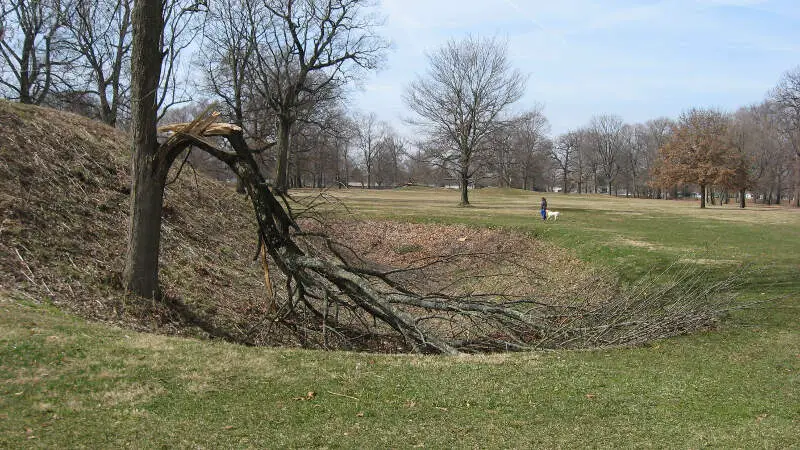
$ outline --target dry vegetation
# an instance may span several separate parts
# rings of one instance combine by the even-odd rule
[[[119,279],[125,246],[129,187],[129,163],[125,136],[116,130],[85,118],[51,110],[0,102],[0,210],[3,214],[0,229],[0,288],[28,300],[47,298],[60,307],[89,318],[116,323],[138,329],[174,334],[216,335],[255,344],[300,344],[294,337],[267,333],[263,328],[268,306],[261,265],[252,259],[256,251],[255,225],[246,200],[231,187],[186,168],[167,190],[162,251],[162,280],[171,305],[127,297],[120,290]],[[538,293],[544,299],[567,299],[564,280],[569,273],[572,285],[593,282],[594,278],[564,251],[509,232],[459,226],[416,225],[393,222],[351,222],[336,222],[331,229],[340,241],[353,243],[357,251],[383,265],[401,267],[419,265],[445,254],[452,258],[426,270],[414,271],[417,284],[439,289],[456,277],[461,290],[491,283],[493,289],[515,295]],[[505,264],[492,263],[492,255],[506,254]],[[280,287],[285,280],[274,270],[274,284]],[[519,260],[530,270],[522,272]]]
[[[491,292],[510,298],[534,297],[541,302],[570,305],[590,291],[599,294],[595,300],[607,299],[616,293],[613,275],[606,273],[601,274],[576,258],[567,251],[517,232],[460,225],[420,224],[390,221],[363,220],[325,221],[324,229],[350,247],[353,258],[361,257],[386,269],[396,268],[411,269],[403,272],[403,280],[418,290],[433,292],[444,292],[454,296],[463,296],[473,292]],[[312,231],[318,228],[309,222],[303,229]]]
[[[299,345],[312,347],[410,351],[410,340],[348,301],[327,302],[330,295],[340,297],[336,291],[287,295],[284,288],[273,300],[267,296],[261,264],[253,258],[257,251],[256,228],[248,202],[231,187],[185,167],[166,191],[161,263],[165,302],[128,297],[122,292],[119,280],[125,246],[129,189],[129,165],[125,136],[111,128],[74,115],[0,102],[0,210],[3,214],[0,229],[0,288],[18,298],[48,299],[56,305],[86,317],[155,332],[217,337],[251,345]],[[704,327],[715,321],[722,304],[711,298],[727,284],[698,285],[688,271],[676,271],[673,276],[647,280],[622,293],[612,275],[592,270],[564,250],[513,232],[463,226],[419,225],[385,221],[330,220],[319,216],[316,221],[306,220],[295,237],[309,254],[344,263],[357,271],[368,266],[378,294],[386,297],[421,335],[438,335],[462,350],[475,351],[553,347],[631,345]],[[287,286],[286,278],[277,270],[271,271],[275,287]]]
[[[235,332],[235,318],[243,312],[256,312],[263,300],[263,284],[259,266],[251,261],[255,248],[255,238],[238,230],[252,231],[254,226],[247,212],[247,203],[231,189],[185,168],[181,177],[167,189],[162,250],[162,279],[172,306],[127,297],[121,292],[119,281],[126,241],[129,189],[129,153],[125,136],[117,130],[75,115],[0,101],[0,248],[0,287],[19,297],[31,299],[48,298],[55,304],[89,318],[118,323],[138,329],[179,334],[225,334]]]

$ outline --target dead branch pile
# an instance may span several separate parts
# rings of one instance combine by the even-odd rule
[[[253,206],[263,247],[285,277],[285,297],[276,304],[275,312],[265,318],[271,326],[282,327],[296,335],[304,345],[338,348],[395,348],[420,352],[448,353],[633,345],[710,326],[731,305],[732,279],[712,284],[694,269],[677,267],[646,278],[632,288],[616,292],[601,283],[586,283],[565,302],[513,289],[523,280],[536,277],[535,268],[509,251],[485,252],[458,252],[415,261],[404,267],[392,267],[366,260],[358,250],[334,238],[323,229],[301,228],[296,219],[274,194],[262,175],[240,130],[215,126],[213,135],[224,135],[228,144],[220,145],[207,139],[205,130],[213,123],[213,118],[202,117],[189,124],[170,127],[175,134],[163,145],[162,152],[176,152],[193,145],[221,160],[239,177]],[[430,280],[443,263],[458,259],[470,262],[472,270],[444,279]],[[493,272],[482,272],[491,260]]]

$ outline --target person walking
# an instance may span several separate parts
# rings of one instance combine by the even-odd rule
[[[543,220],[546,220],[547,216],[547,201],[545,197],[542,197],[541,201],[540,208],[541,215]]]

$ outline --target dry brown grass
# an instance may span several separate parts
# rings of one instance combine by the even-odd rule
[[[387,268],[422,268],[410,271],[406,280],[414,283],[421,292],[446,292],[451,295],[467,295],[471,293],[489,293],[508,298],[518,297],[535,298],[544,302],[560,304],[568,303],[588,292],[602,293],[608,296],[615,292],[610,274],[602,274],[579,260],[567,250],[536,240],[517,232],[459,225],[425,224],[372,220],[326,221],[324,228],[337,239],[345,243],[358,255],[368,261]],[[313,225],[307,224],[308,228],[313,230]]]
[[[60,307],[94,319],[118,323],[138,329],[173,334],[207,334],[193,325],[192,321],[157,302],[127,298],[119,287],[128,224],[129,174],[129,150],[126,136],[120,131],[82,117],[49,109],[26,106],[0,101],[0,289],[10,291],[17,297],[32,300],[47,298]],[[166,191],[162,240],[162,284],[171,298],[180,300],[214,325],[235,329],[243,311],[257,311],[263,300],[264,288],[259,266],[251,261],[255,246],[255,227],[249,214],[247,202],[226,185],[185,169],[181,177]]]

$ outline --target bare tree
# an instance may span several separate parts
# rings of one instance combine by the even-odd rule
[[[658,185],[654,186],[649,177],[659,158],[659,149],[667,143],[671,134],[673,123],[671,119],[664,117],[650,120],[645,123],[646,131],[646,149],[644,157],[644,170],[648,177],[648,189],[655,187],[656,191],[649,193],[651,197],[661,198],[661,189]]]
[[[132,0],[76,0],[69,12],[67,20],[67,27],[70,37],[66,45],[80,69],[76,68],[78,75],[86,75],[85,87],[79,91],[92,95],[98,102],[98,118],[113,127],[117,122],[122,108],[128,106],[128,88],[127,75],[130,68],[131,26],[131,14]]]
[[[793,169],[794,152],[782,129],[781,119],[774,105],[768,101],[758,105],[751,106],[738,111],[735,117],[738,126],[744,128],[748,138],[746,151],[752,159],[754,167],[753,174],[754,188],[767,204],[780,204],[786,188],[792,189],[790,185]]]
[[[582,142],[582,133],[575,131],[571,131],[563,135],[559,136],[552,148],[551,153],[552,159],[555,161],[562,176],[562,184],[563,192],[567,194],[570,190],[569,179],[570,172],[572,174],[575,157],[579,153]]]
[[[609,195],[612,195],[612,185],[620,167],[618,159],[620,155],[623,142],[623,134],[624,124],[620,117],[613,115],[600,115],[593,118],[590,124],[590,134],[591,144],[595,153],[597,164],[605,180]]]
[[[378,121],[377,117],[375,113],[370,113],[365,115],[357,115],[355,122],[357,127],[356,136],[356,144],[367,179],[367,188],[372,188],[373,173],[374,167],[384,147],[378,144],[384,138],[386,125]]]
[[[202,62],[205,89],[221,99],[227,107],[232,122],[248,130],[244,122],[246,105],[251,96],[248,95],[250,76],[247,72],[258,43],[255,35],[257,31],[252,25],[256,23],[252,17],[257,4],[255,0],[221,0],[208,14],[204,28],[204,38],[210,44],[206,47],[205,56]]]
[[[2,27],[0,42],[0,92],[4,91],[6,98],[29,104],[42,104],[51,92],[57,77],[57,68],[62,62],[60,52],[62,43],[60,36],[66,18],[64,5],[58,0],[0,0],[0,23]]]
[[[275,185],[281,193],[288,189],[288,169],[291,129],[298,119],[298,110],[341,92],[339,88],[354,78],[364,69],[378,68],[387,45],[374,30],[380,21],[371,10],[371,2],[360,0],[262,0],[251,16],[250,26],[259,32],[253,37],[256,41],[250,72],[254,79],[254,87],[276,116],[277,146]],[[264,16],[255,14],[263,8]]]
[[[793,175],[793,192],[791,206],[800,207],[800,66],[783,74],[777,85],[769,94],[770,101],[775,105],[780,121],[780,128],[793,151],[794,166]]]
[[[461,205],[469,205],[468,187],[479,166],[476,162],[488,148],[487,142],[492,134],[508,123],[505,116],[509,106],[519,100],[524,93],[525,77],[509,65],[506,45],[493,39],[482,39],[469,37],[459,41],[451,40],[443,47],[428,56],[429,66],[428,72],[411,83],[404,94],[405,103],[420,119],[413,121],[432,141],[438,142],[434,159],[449,163],[458,173],[461,192]]]
[[[499,135],[509,135],[510,159],[507,163],[509,174],[509,186],[514,178],[520,187],[527,190],[536,184],[541,177],[545,164],[544,160],[552,147],[551,142],[547,136],[550,130],[550,126],[541,105],[536,106],[514,118],[506,129],[501,129]]]
[[[592,154],[589,141],[589,131],[584,128],[580,128],[574,131],[578,138],[578,145],[575,153],[572,159],[573,181],[577,189],[577,193],[589,193],[588,175],[590,171],[590,161]]]
[[[402,160],[406,153],[405,142],[392,127],[386,124],[384,130],[382,138],[377,142],[378,151],[376,176],[379,185],[383,185],[387,183],[393,186],[397,185],[399,181]]]
[[[644,168],[644,163],[647,150],[647,130],[645,125],[641,124],[636,124],[632,125],[625,125],[622,135],[623,142],[622,145],[621,171],[625,178],[626,196],[632,195],[636,197],[641,196],[642,188],[645,186],[641,179],[646,178],[646,172]]]

